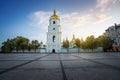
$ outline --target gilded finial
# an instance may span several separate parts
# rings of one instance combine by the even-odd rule
[[[60,20],[59,16],[56,15],[56,10],[54,8],[53,15],[49,18],[52,19],[59,19]]]
[[[56,10],[54,8],[54,15],[56,15]]]

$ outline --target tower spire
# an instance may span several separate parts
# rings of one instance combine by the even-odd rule
[[[56,15],[56,10],[54,8],[54,15]]]

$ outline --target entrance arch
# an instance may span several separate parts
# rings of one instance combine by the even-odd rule
[[[52,49],[52,53],[55,53],[55,49]]]

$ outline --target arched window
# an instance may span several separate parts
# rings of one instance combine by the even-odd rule
[[[53,24],[55,24],[55,21],[53,21]]]
[[[55,40],[55,36],[53,36],[53,43]]]
[[[55,28],[52,29],[55,30]]]

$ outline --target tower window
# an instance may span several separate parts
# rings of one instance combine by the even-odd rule
[[[55,24],[55,21],[53,21],[53,24]]]
[[[53,43],[55,40],[55,36],[53,36]]]

